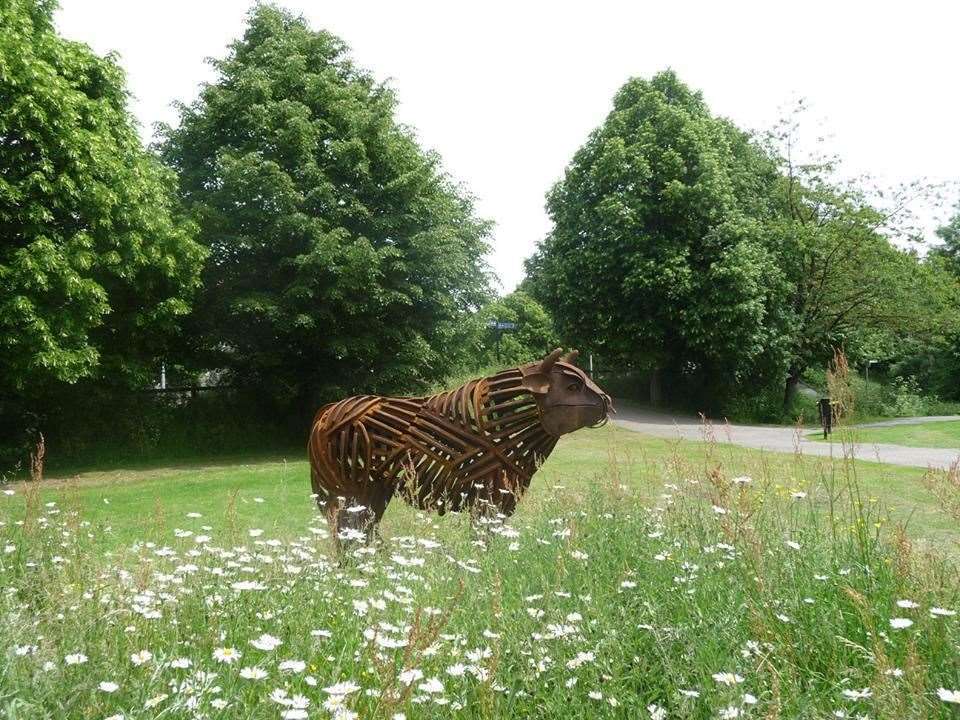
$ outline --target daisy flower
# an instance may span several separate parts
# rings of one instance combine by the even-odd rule
[[[230,664],[238,660],[242,657],[242,653],[234,648],[221,647],[214,650],[212,655],[213,659],[221,663]]]
[[[960,690],[952,690],[942,687],[937,690],[938,697],[941,701],[953,704],[960,704]]]
[[[743,677],[735,673],[727,672],[720,672],[712,674],[712,677],[717,683],[730,686],[741,683],[745,680]]]
[[[141,666],[149,662],[153,657],[152,653],[147,650],[142,650],[131,655],[130,658],[131,662],[136,666]]]
[[[272,651],[281,645],[282,641],[278,638],[269,634],[264,633],[258,638],[250,641],[250,644],[257,649],[265,651]]]

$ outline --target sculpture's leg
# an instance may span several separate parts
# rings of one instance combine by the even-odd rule
[[[393,488],[384,483],[370,481],[366,501],[366,512],[364,529],[367,545],[380,540],[379,527],[380,522],[393,494]]]
[[[475,494],[470,509],[471,526],[476,539],[485,541],[489,534],[489,525],[496,516],[497,510],[494,500],[494,476],[490,475],[477,481],[474,486]]]
[[[508,475],[504,470],[499,470],[483,482],[483,489],[479,490],[471,509],[471,524],[478,539],[485,539],[489,536],[492,525],[502,525],[503,518],[511,516],[514,512],[521,492],[518,478]]]
[[[393,489],[383,484],[368,481],[362,489],[348,497],[334,498],[327,506],[327,516],[334,536],[338,554],[342,554],[346,551],[358,545],[371,545],[378,536],[378,525],[393,494]]]

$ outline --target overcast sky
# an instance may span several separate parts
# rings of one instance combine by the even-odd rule
[[[290,0],[279,4],[305,15],[315,28],[326,28],[350,44],[355,61],[395,87],[399,100],[398,119],[415,128],[422,144],[441,153],[446,170],[476,197],[479,214],[496,221],[492,264],[507,292],[523,278],[522,262],[549,228],[543,198],[590,131],[604,121],[616,89],[630,76],[647,76],[671,66],[685,82],[701,90],[713,111],[748,129],[766,129],[795,97],[805,97],[832,133],[831,148],[843,155],[848,174],[869,173],[890,184],[923,177],[936,181],[960,181],[960,55],[957,50],[960,4],[946,1],[878,2],[586,2],[399,2]],[[98,53],[117,52],[125,69],[145,141],[155,121],[177,122],[169,103],[194,99],[199,83],[215,79],[204,58],[224,56],[228,42],[242,33],[248,0],[62,0],[57,23],[64,36],[89,43]],[[923,210],[926,227],[933,228],[950,208]]]

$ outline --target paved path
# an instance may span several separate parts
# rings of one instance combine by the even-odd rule
[[[710,433],[719,442],[729,442],[741,446],[771,451],[792,453],[798,450],[805,455],[844,457],[845,448],[840,442],[832,443],[814,441],[804,436],[812,430],[805,428],[797,429],[788,427],[737,425],[712,421],[706,425],[698,418],[678,416],[641,409],[616,400],[617,413],[612,422],[622,427],[653,436],[676,439],[705,440]],[[908,466],[947,468],[960,459],[960,449],[919,448],[877,443],[860,443],[845,450],[857,459]]]

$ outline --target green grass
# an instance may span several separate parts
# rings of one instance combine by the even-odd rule
[[[97,542],[108,548],[143,538],[145,533],[157,538],[184,524],[187,512],[201,512],[207,525],[219,532],[231,525],[245,526],[255,522],[274,533],[287,534],[299,531],[311,516],[309,467],[303,458],[286,453],[226,463],[221,459],[163,468],[132,467],[84,473],[48,481],[40,489],[39,502],[57,501],[82,513],[87,520],[110,531],[98,534]],[[655,438],[610,426],[601,430],[578,433],[565,437],[534,480],[532,491],[521,506],[520,517],[538,513],[537,504],[547,488],[559,482],[577,493],[595,477],[604,475],[614,463],[619,476],[647,498],[654,497],[664,478],[701,474],[716,466],[729,475],[756,475],[777,478],[772,490],[780,495],[802,490],[825,475],[849,472],[859,481],[867,502],[883,504],[897,520],[909,523],[913,537],[922,542],[949,543],[960,538],[956,523],[942,512],[938,501],[921,482],[925,470],[867,462],[835,462],[819,457],[806,458],[725,445]],[[389,508],[383,526],[385,532],[407,532],[409,510],[396,501]]]
[[[847,438],[858,443],[870,443],[891,444],[914,447],[953,448],[960,448],[960,421],[943,421],[868,428],[845,428],[834,436],[835,443],[838,439]],[[822,432],[808,436],[823,441]]]
[[[956,522],[916,469],[769,454],[720,445],[653,439],[610,427],[565,437],[508,523],[494,522],[487,536],[475,536],[466,517],[431,517],[395,503],[383,524],[383,547],[337,563],[321,517],[310,503],[306,464],[297,458],[167,469],[113,470],[35,486],[16,484],[0,504],[0,718],[266,718],[299,717],[289,698],[302,694],[309,717],[449,717],[650,718],[661,706],[670,718],[712,718],[741,711],[744,717],[821,718],[839,712],[901,718],[956,718],[937,689],[960,690],[960,617],[930,609],[960,610]],[[266,632],[283,643],[271,651],[250,644]],[[230,665],[214,657],[224,647],[243,655]],[[266,679],[245,679],[239,669],[260,668]],[[913,622],[900,630],[889,622],[900,616]],[[146,649],[151,657],[138,665],[130,657]],[[742,679],[727,685],[718,673],[734,673]],[[113,693],[97,688],[101,681],[119,685]],[[88,658],[68,665],[65,658],[79,652]]]

